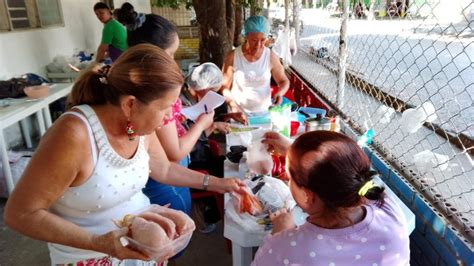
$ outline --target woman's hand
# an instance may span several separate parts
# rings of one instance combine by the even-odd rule
[[[231,118],[240,123],[246,125],[248,125],[248,118],[244,112],[234,112],[236,113],[231,113],[229,114]]]
[[[282,103],[283,99],[283,95],[281,95],[278,93],[277,93],[273,96],[272,100],[273,106],[278,106]]]
[[[245,185],[242,180],[241,180],[237,178],[220,178],[214,177],[210,179],[210,187],[209,185],[210,190],[221,193],[236,193],[241,194],[246,193],[245,189]]]
[[[231,129],[231,127],[229,123],[223,122],[214,122],[213,125],[213,127],[221,133],[223,134],[227,134],[230,133]]]
[[[96,245],[98,245],[98,249],[95,250],[112,256],[120,260],[127,259],[150,260],[150,258],[144,254],[134,250],[126,246],[126,243],[122,243],[121,238],[126,236],[128,232],[128,227],[113,231],[107,233],[103,235],[98,235],[93,237],[92,242]]]
[[[296,227],[293,216],[291,212],[289,212],[287,208],[282,208],[273,213],[270,210],[269,216],[272,222],[273,226],[272,230],[272,234],[276,234],[277,233],[285,230],[294,228]]]
[[[270,131],[271,132],[266,132],[263,137],[262,143],[267,144],[270,152],[274,152],[281,155],[285,155],[287,151],[291,145],[291,140],[280,134],[276,132]]]
[[[230,117],[233,119],[242,124],[247,125],[248,123],[248,118],[246,114],[242,108],[238,105],[233,102],[232,103],[228,105],[232,111],[233,117]]]
[[[213,111],[206,113],[202,113],[196,120],[196,125],[199,125],[202,129],[203,130],[210,128],[213,124],[214,118],[214,111]]]
[[[180,235],[193,230],[195,229],[195,225],[192,219],[187,216],[184,212],[176,210],[169,208],[169,205],[166,205],[165,208],[161,208],[156,212],[163,216],[173,221],[176,227],[176,232]]]

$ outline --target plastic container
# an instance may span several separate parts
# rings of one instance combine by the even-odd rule
[[[300,124],[298,121],[291,121],[291,127],[290,136],[295,136],[297,134]]]
[[[44,98],[49,95],[49,86],[47,85],[39,85],[37,86],[30,86],[25,88],[24,91],[27,96],[31,98],[37,99]]]
[[[257,115],[249,115],[248,118],[248,124],[251,126],[256,126],[266,124],[270,124],[271,122],[271,118],[269,113],[265,113],[267,114]]]
[[[130,237],[123,237],[127,240],[130,247],[139,251],[145,254],[155,261],[160,262],[164,261],[180,252],[188,245],[193,233],[195,229],[195,225],[193,220],[185,214],[189,220],[188,219],[189,226],[181,235],[167,243],[168,244],[156,248],[144,245]],[[145,212],[150,212],[161,213],[168,208],[153,204],[137,212],[135,215]]]
[[[330,130],[331,128],[331,118],[328,118],[322,117],[319,115],[315,118],[310,118],[305,120],[305,132],[320,130]]]
[[[326,115],[326,111],[325,109],[310,107],[300,107],[297,112],[298,114],[298,120],[299,122],[303,122],[306,120],[304,119],[316,117],[318,115],[322,116],[320,117],[325,117]]]

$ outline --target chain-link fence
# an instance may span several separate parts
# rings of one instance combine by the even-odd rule
[[[374,144],[385,157],[405,174],[409,182],[413,184],[472,242],[474,235],[474,172],[473,168],[474,138],[474,3],[470,0],[450,1],[446,0],[360,1],[350,1],[346,13],[342,4],[327,4],[317,9],[302,9],[301,16],[304,26],[298,47],[299,51],[293,58],[292,67],[338,110],[343,117],[361,133],[371,128],[375,131]],[[347,25],[343,22],[346,14],[348,16]],[[340,44],[344,44],[346,49],[340,49]]]

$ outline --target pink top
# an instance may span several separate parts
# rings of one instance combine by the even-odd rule
[[[182,105],[182,101],[178,98],[176,102],[172,105],[172,113],[170,118],[164,120],[164,125],[166,125],[174,121],[177,129],[178,137],[181,137],[186,134],[186,130],[182,124],[186,119],[185,118],[181,113]]]
[[[384,205],[378,208],[375,204],[364,205],[367,214],[364,220],[350,227],[338,229],[328,229],[317,226],[308,222],[294,229],[286,230],[272,236],[267,236],[255,256],[252,266],[287,265],[297,265],[301,266],[314,265],[327,265],[331,266],[344,265],[409,265],[410,254],[409,247],[409,240],[403,212],[397,204],[387,196]]]

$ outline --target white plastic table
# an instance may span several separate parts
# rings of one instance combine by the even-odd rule
[[[263,238],[270,232],[258,234],[253,232],[251,233],[246,231],[239,225],[225,215],[224,218],[224,237],[232,241],[232,256],[233,266],[249,266],[252,261],[253,252],[251,248],[260,246],[263,242]],[[394,193],[388,186],[385,186],[387,194],[395,200],[401,208],[407,221],[407,228],[409,235],[415,228],[415,215]],[[238,165],[226,160],[224,162],[224,177],[238,177],[242,178],[239,174]],[[229,199],[229,195],[225,193],[225,204]],[[383,180],[378,179],[379,182],[383,183]]]
[[[48,96],[42,99],[34,100],[30,100],[27,98],[16,100],[10,106],[4,107],[0,107],[0,154],[4,174],[9,194],[13,189],[14,185],[7,150],[7,144],[4,135],[4,129],[16,123],[20,122],[22,132],[25,139],[26,147],[31,148],[32,144],[28,125],[24,119],[31,115],[35,114],[41,136],[45,133],[47,128],[51,127],[52,121],[49,109],[49,104],[69,94],[72,88],[72,84],[65,83],[63,84],[53,84],[50,89]]]

